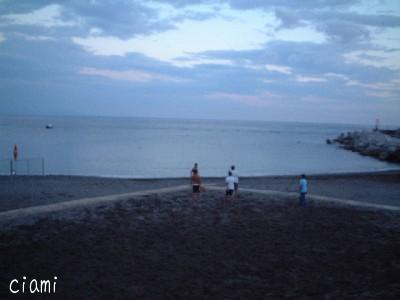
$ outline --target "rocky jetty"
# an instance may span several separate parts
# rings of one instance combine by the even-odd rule
[[[345,133],[341,133],[337,138],[332,140],[328,139],[326,144],[331,144],[336,143],[341,145],[345,149],[357,152],[363,155],[375,157],[381,160],[386,161],[400,163],[400,137],[400,129],[392,132],[395,133],[390,135],[383,131],[376,130],[372,131],[357,131]]]

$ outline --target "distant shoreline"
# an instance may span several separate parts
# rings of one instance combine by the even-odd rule
[[[108,179],[135,180],[143,181],[164,180],[184,180],[190,177],[142,177],[110,175],[79,175],[57,174],[47,174],[45,175],[0,175],[0,178],[16,177],[21,178],[31,178],[29,177],[38,178],[42,177],[49,178],[53,177],[56,178],[79,178]],[[390,169],[367,171],[349,171],[326,173],[305,173],[309,178],[328,177],[335,177],[358,176],[366,176],[384,174],[395,174],[400,173],[400,167],[395,169]],[[243,179],[282,178],[297,178],[302,174],[286,174],[250,175],[241,175],[240,178]],[[204,180],[208,179],[211,180],[225,178],[225,176],[201,176]]]

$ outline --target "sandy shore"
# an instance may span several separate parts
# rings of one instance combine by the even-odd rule
[[[317,202],[306,208],[299,207],[293,197],[266,195],[244,192],[238,200],[224,204],[221,192],[208,189],[199,202],[193,202],[188,188],[175,192],[154,193],[50,214],[31,225],[18,226],[6,231],[0,231],[0,299],[10,297],[9,284],[12,279],[26,276],[30,279],[50,279],[57,275],[57,299],[85,298],[142,299],[400,299],[400,220],[398,212],[357,208]],[[14,178],[11,184],[16,192],[14,200],[23,199],[32,192],[32,198],[22,206],[39,201],[43,204],[76,198],[128,192],[185,184],[187,179],[155,180],[129,180],[50,176],[46,177]],[[362,201],[377,199],[382,203],[399,201],[399,173],[310,177],[312,188],[325,193]],[[291,191],[297,180],[291,176],[242,179],[242,185],[247,187]],[[9,178],[0,178],[2,200],[11,193],[3,191],[10,183]],[[207,183],[221,184],[221,179],[206,179]]]
[[[130,179],[72,176],[0,176],[0,211],[73,200],[83,198],[125,193],[185,184],[189,184],[189,180],[185,178],[171,179]],[[400,171],[396,172],[390,172],[349,174],[323,175],[309,176],[309,182],[310,194],[349,199],[381,204],[400,205]],[[250,188],[265,189],[288,192],[297,192],[298,184],[298,178],[294,176],[268,176],[266,177],[253,177],[241,178],[240,186]],[[205,185],[214,184],[222,186],[224,182],[224,178],[204,178]]]

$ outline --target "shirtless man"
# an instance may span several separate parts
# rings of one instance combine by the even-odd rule
[[[201,190],[201,185],[202,183],[201,178],[198,174],[198,170],[197,169],[193,169],[195,170],[192,170],[191,180],[192,188],[192,198],[193,200],[197,200],[200,194]]]

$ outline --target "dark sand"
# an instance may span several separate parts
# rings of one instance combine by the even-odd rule
[[[130,179],[72,176],[0,176],[0,212],[13,209],[60,202],[83,198],[125,193],[185,184],[189,184],[189,179],[184,178],[168,179]],[[369,202],[374,203],[400,206],[400,171],[392,172],[350,174],[322,175],[309,176],[309,189],[311,194]],[[249,177],[240,179],[240,186],[246,188],[265,189],[288,192],[297,192],[298,186],[298,177],[292,176],[267,176],[265,177]],[[211,184],[224,185],[224,178],[204,178],[205,185]]]
[[[228,206],[223,206],[220,193],[208,192],[199,203],[193,204],[187,191],[161,197],[149,196],[84,211],[80,219],[70,220],[44,219],[32,226],[24,226],[0,234],[1,298],[9,296],[7,284],[14,278],[25,275],[29,278],[51,278],[58,275],[57,299],[72,298],[91,299],[95,298],[158,299],[281,299],[400,299],[400,232],[399,215],[348,208],[316,205],[303,209],[290,202],[277,202],[253,194],[243,194],[242,199]]]
[[[178,185],[184,183],[190,184],[189,179],[149,179],[139,180],[116,178],[88,177],[78,176],[0,176],[0,211],[4,211],[14,209],[54,203],[91,197],[118,194]]]
[[[21,226],[0,232],[0,299],[12,298],[8,286],[12,279],[26,276],[30,279],[51,279],[57,275],[56,299],[308,299],[400,299],[400,214],[383,210],[377,211],[317,203],[305,208],[299,207],[293,199],[247,193],[241,193],[241,199],[224,206],[221,193],[208,190],[199,202],[192,203],[190,192],[185,191],[160,195],[149,195],[53,215],[44,217],[33,225]],[[157,188],[159,184],[122,182],[113,190],[94,185],[97,179],[91,178],[77,190],[71,189],[68,193],[74,197],[94,195],[100,191],[107,193],[132,191],[129,184],[138,184],[138,188]],[[382,195],[399,195],[398,174],[384,179],[366,178],[366,182],[374,182]],[[292,178],[242,179],[242,186],[248,181],[248,187],[267,188],[272,179],[282,183],[269,187],[276,190],[285,186],[285,182],[296,181]],[[325,186],[339,187],[356,178],[345,176],[334,180],[329,179]],[[344,198],[350,198],[358,193],[357,189],[351,190],[349,182]],[[58,187],[48,193],[45,203],[63,190]],[[176,185],[186,181],[182,180],[161,182],[166,185]],[[311,183],[317,182],[322,189],[326,181],[313,179]],[[46,184],[38,185],[38,195],[46,189]],[[363,189],[374,191],[365,183]],[[39,177],[38,182],[52,179]],[[76,185],[80,185],[78,178],[73,180]],[[36,298],[28,294],[26,298]],[[31,189],[36,190],[33,183]]]
[[[391,171],[389,172],[363,173],[347,174],[318,175],[308,176],[309,188],[309,193],[312,194],[338,198],[341,198],[374,203],[400,206],[400,171]],[[277,176],[273,177],[245,178],[241,179],[241,186],[245,187],[263,189],[277,190],[281,191],[294,192],[298,192],[298,178],[291,176]]]

